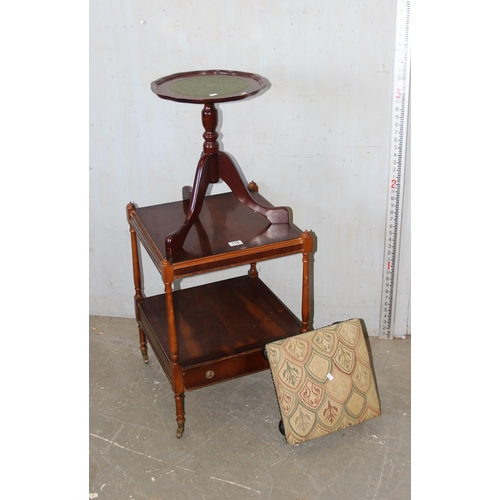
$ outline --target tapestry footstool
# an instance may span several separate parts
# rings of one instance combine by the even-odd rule
[[[280,429],[289,444],[297,444],[332,433],[381,415],[379,397],[361,320],[353,319],[265,345],[282,419]]]

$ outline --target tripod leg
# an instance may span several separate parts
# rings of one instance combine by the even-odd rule
[[[225,152],[219,152],[219,173],[220,177],[228,186],[241,203],[256,212],[267,218],[271,224],[280,223],[289,223],[289,210],[285,207],[279,207],[265,206],[257,202],[252,196],[246,184],[242,175],[230,157]]]
[[[166,237],[165,243],[167,256],[171,257],[176,252],[181,249],[191,227],[197,219],[203,205],[207,189],[210,183],[212,163],[214,160],[213,155],[207,154],[203,154],[199,161],[192,189],[188,188],[183,188],[183,199],[190,195],[189,205],[185,221],[181,227]]]

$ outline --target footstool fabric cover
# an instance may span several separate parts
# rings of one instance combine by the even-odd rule
[[[290,444],[297,444],[332,433],[381,415],[379,398],[361,320],[352,319],[333,325],[268,344],[265,348],[269,361],[283,423],[286,441]]]

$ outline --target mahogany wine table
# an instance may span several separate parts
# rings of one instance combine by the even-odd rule
[[[309,272],[312,237],[308,231],[301,231],[289,221],[289,208],[274,206],[259,194],[257,184],[248,184],[228,154],[219,151],[217,127],[217,104],[256,96],[271,87],[267,79],[255,74],[231,71],[213,70],[174,74],[151,83],[152,90],[161,98],[186,103],[202,104],[203,145],[203,152],[197,166],[193,186],[182,188],[182,200],[141,208],[132,203],[126,205],[131,236],[135,297],[135,309],[139,330],[140,347],[145,364],[149,361],[148,344],[153,350],[171,384],[175,397],[178,439],[183,435],[185,421],[184,392],[270,368],[262,349],[267,343],[309,330],[310,293],[309,288]],[[256,263],[293,254],[302,254],[302,286],[301,321],[297,318],[264,283],[258,276]],[[248,272],[239,277],[173,291],[174,279],[210,271],[249,264]],[[165,293],[151,297],[144,296],[138,243],[140,242],[162,276]],[[206,197],[208,185],[224,180],[231,192]]]

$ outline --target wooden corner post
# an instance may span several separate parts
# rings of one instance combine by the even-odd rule
[[[310,330],[310,282],[309,278],[310,270],[310,254],[312,251],[312,237],[309,231],[305,230],[301,235],[303,243],[303,256],[302,260],[303,266],[302,300],[302,323],[301,334]]]
[[[179,362],[179,346],[176,328],[173,298],[173,288],[174,274],[172,264],[167,260],[162,260],[162,275],[165,287],[165,292],[168,332],[168,337],[170,352],[170,359],[172,370],[172,386],[174,394],[177,422],[177,430],[176,434],[177,438],[181,438],[183,434],[185,421],[184,398],[184,382],[183,378],[182,367]]]
[[[140,314],[138,304],[144,300],[142,292],[142,281],[138,246],[137,235],[131,224],[131,216],[135,209],[135,205],[131,202],[127,206],[127,219],[129,224],[131,239],[133,270],[133,275],[135,291],[134,300],[135,310],[135,314],[138,325],[139,333],[140,348],[144,363],[148,363],[149,361],[146,337],[140,323]]]

